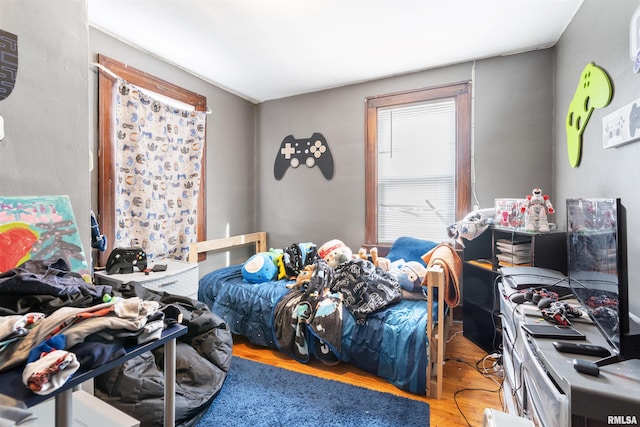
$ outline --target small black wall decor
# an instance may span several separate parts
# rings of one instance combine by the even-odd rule
[[[274,175],[277,181],[281,179],[289,167],[296,168],[303,164],[310,168],[317,166],[320,170],[326,179],[330,180],[333,176],[334,166],[332,155],[327,144],[325,137],[320,133],[315,132],[310,138],[296,139],[293,135],[289,135],[284,138],[281,144],[274,163]]]
[[[4,30],[0,29],[0,100],[7,98],[11,93],[15,85],[18,67],[18,55],[17,36]]]

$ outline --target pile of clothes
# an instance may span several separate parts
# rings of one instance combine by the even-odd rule
[[[191,426],[199,421],[221,389],[231,363],[232,337],[226,323],[200,302],[184,297],[150,291],[133,282],[115,290],[108,286],[96,286],[85,282],[83,278],[70,271],[64,259],[29,261],[0,275],[0,373],[22,370],[22,384],[36,394],[49,394],[60,388],[76,371],[84,372],[123,355],[127,347],[157,339],[165,328],[179,321],[188,327],[188,333],[179,338],[177,343],[176,412],[176,426]],[[129,360],[119,367],[94,379],[95,395],[140,421],[142,426],[161,425],[163,418],[164,399],[163,346]]]
[[[278,349],[304,363],[313,355],[322,362],[331,365],[341,361],[342,321],[342,307],[346,308],[354,316],[358,323],[363,324],[369,314],[382,310],[402,299],[401,288],[396,279],[389,273],[377,267],[370,261],[361,259],[351,259],[333,268],[323,258],[318,258],[307,268],[309,280],[298,280],[293,288],[279,300],[274,309],[273,318],[274,336]]]

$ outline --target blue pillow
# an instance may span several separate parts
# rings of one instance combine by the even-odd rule
[[[392,262],[403,259],[407,262],[412,261],[417,261],[426,266],[425,262],[422,260],[422,256],[438,245],[438,243],[432,241],[403,236],[396,239],[389,252],[387,258]]]

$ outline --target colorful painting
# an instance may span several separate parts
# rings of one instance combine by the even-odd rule
[[[91,279],[91,273],[87,263],[70,201],[68,196],[0,197],[0,273],[10,270],[30,259],[64,259],[69,266],[70,270],[83,276],[88,283]]]

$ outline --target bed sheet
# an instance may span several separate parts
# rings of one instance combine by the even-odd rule
[[[290,290],[285,286],[291,281],[285,280],[273,281],[255,284],[244,281],[241,272],[241,265],[234,265],[213,271],[203,276],[199,281],[198,300],[203,302],[215,313],[225,319],[232,333],[247,337],[249,341],[255,344],[272,348],[277,348],[273,335],[273,323],[272,314],[277,301]]]
[[[342,339],[341,360],[387,380],[402,390],[424,395],[426,391],[426,372],[428,357],[428,344],[426,336],[427,306],[426,301],[403,300],[385,309],[369,315],[363,325],[357,323],[355,319],[348,310],[343,309]],[[278,349],[273,335],[273,311],[279,299],[290,290],[286,286],[291,281],[283,280],[252,284],[242,280],[241,265],[235,265],[210,272],[201,278],[198,293],[198,299],[206,304],[215,313],[224,318],[233,333],[244,336],[253,344]],[[437,314],[437,303],[433,305],[434,320]]]

